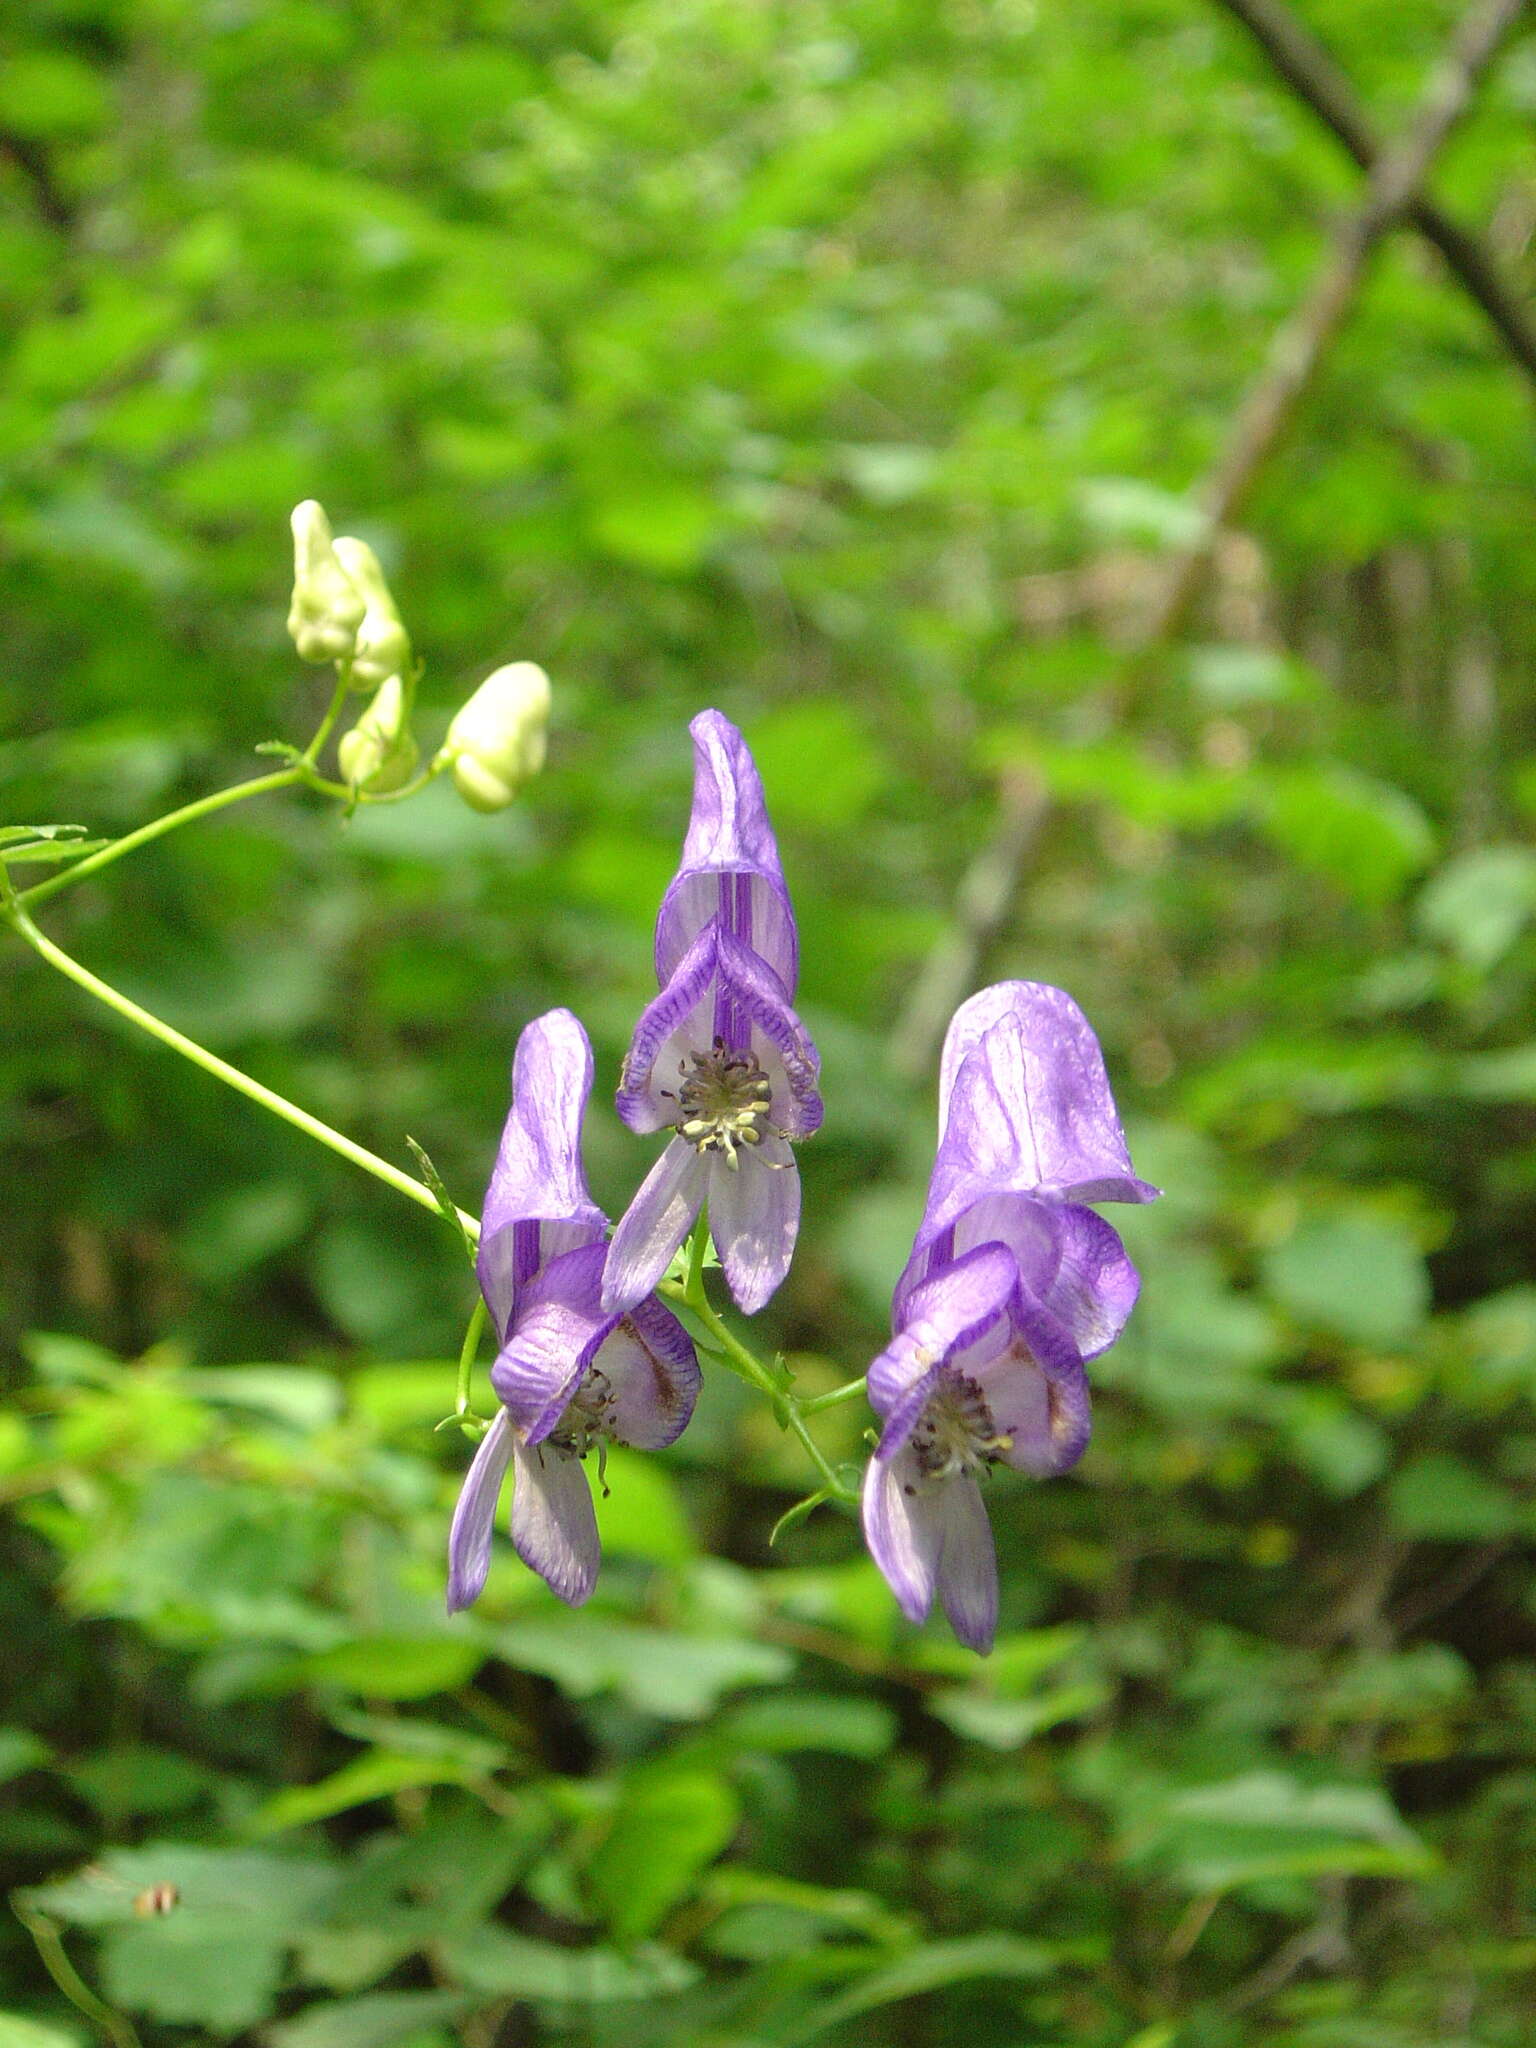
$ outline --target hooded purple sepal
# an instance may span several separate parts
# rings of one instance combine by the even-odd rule
[[[513,1062],[512,1099],[483,1208],[476,1272],[499,1338],[504,1337],[513,1319],[519,1291],[555,1255],[602,1239],[607,1220],[590,1198],[581,1161],[581,1129],[594,1071],[591,1047],[581,1024],[568,1010],[556,1009],[532,1021],[520,1035]]]
[[[984,989],[957,1010],[946,1036],[941,1072],[939,1149],[917,1246],[921,1247],[956,1221],[966,1207],[988,1195],[1013,1194],[1057,1201],[1151,1201],[1160,1191],[1135,1177],[1098,1042],[1079,1006],[1063,991],[1041,984],[1013,980]]]
[[[757,768],[740,732],[717,710],[700,713],[689,726],[696,754],[693,803],[680,866],[665,894],[657,920],[654,950],[658,982],[665,986],[694,939],[712,918],[767,963],[791,998],[796,987],[798,952],[795,925]]]

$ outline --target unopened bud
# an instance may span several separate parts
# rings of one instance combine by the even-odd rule
[[[512,803],[524,783],[544,766],[551,689],[547,675],[538,665],[524,660],[495,670],[455,714],[438,759],[451,761],[455,786],[465,801],[478,811],[493,812]]]
[[[367,543],[350,536],[338,536],[335,542],[335,553],[345,573],[365,601],[365,611],[355,637],[350,676],[354,689],[377,689],[392,676],[408,675],[411,665],[411,645],[377,557]]]
[[[291,515],[294,549],[295,575],[287,628],[302,660],[316,663],[341,660],[350,654],[368,606],[340,560],[325,512],[317,501],[307,500],[295,507]]]
[[[342,778],[354,793],[386,794],[401,788],[415,772],[420,752],[408,722],[409,698],[400,675],[387,678],[354,727],[338,741],[337,755]]]

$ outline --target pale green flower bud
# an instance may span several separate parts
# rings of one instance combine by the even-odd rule
[[[497,668],[454,715],[438,759],[452,762],[454,784],[465,801],[478,811],[493,812],[511,804],[525,782],[540,770],[545,760],[550,688],[548,677],[539,665],[524,661]]]
[[[400,675],[388,676],[353,728],[338,741],[337,754],[342,778],[355,793],[386,794],[401,788],[415,772],[419,757],[418,745],[409,725],[409,697]]]
[[[356,634],[350,677],[354,689],[376,689],[391,677],[409,674],[411,666],[411,644],[375,553],[366,543],[351,536],[338,536],[333,547],[343,570],[365,601],[365,612]]]
[[[367,609],[364,597],[351,580],[339,557],[325,512],[317,501],[307,500],[295,507],[291,515],[294,548],[295,576],[287,628],[302,660],[317,663],[341,660],[350,655]]]

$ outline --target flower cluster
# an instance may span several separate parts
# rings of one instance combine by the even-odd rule
[[[519,1040],[513,1071],[513,1095],[483,1213],[476,1271],[501,1346],[490,1375],[501,1406],[479,1446],[460,1496],[450,1535],[448,1605],[452,1612],[474,1601],[486,1579],[496,1503],[509,1463],[515,1467],[511,1535],[518,1554],[562,1599],[577,1605],[589,1596],[598,1573],[599,1545],[593,1503],[580,1461],[610,1440],[656,1449],[673,1442],[691,1417],[700,1381],[694,1348],[675,1316],[651,1295],[615,1313],[600,1302],[608,1220],[590,1199],[580,1157],[580,1134],[593,1077],[592,1052],[584,1029],[569,1011],[555,1010],[529,1024]]]
[[[1083,1454],[1091,1425],[1085,1364],[1116,1340],[1136,1300],[1139,1279],[1114,1229],[1085,1204],[1105,1200],[1145,1202],[1159,1192],[1134,1176],[1096,1038],[1078,1006],[1059,989],[1016,980],[989,987],[960,1007],[947,1033],[941,1072],[939,1144],[924,1215],[893,1301],[894,1339],[868,1373],[869,1398],[884,1426],[863,1487],[863,1521],[872,1554],[910,1619],[923,1619],[937,1594],[959,1639],[980,1651],[990,1647],[998,1618],[996,1560],[977,1476],[999,1462],[1041,1477],[1065,1471]]]
[[[490,1376],[500,1404],[465,1479],[450,1537],[449,1609],[464,1607],[484,1586],[498,1493],[513,1468],[513,1546],[563,1600],[578,1604],[593,1590],[600,1546],[583,1460],[611,1441],[652,1448],[672,1442],[692,1415],[700,1374],[690,1337],[657,1294],[703,1209],[728,1287],[743,1313],[761,1309],[786,1275],[797,1238],[801,1189],[792,1146],[821,1124],[817,1053],[795,1011],[798,936],[756,767],[740,733],[716,711],[694,719],[695,795],[680,866],[661,902],[654,941],[658,993],[641,1014],[623,1065],[616,1106],[631,1130],[670,1138],[612,1234],[586,1189],[579,1148],[593,1062],[585,1032],[571,1013],[557,1009],[526,1027],[515,1054],[512,1104],[484,1208],[477,1270],[500,1348]],[[920,1621],[938,1598],[962,1642],[986,1651],[997,1627],[997,1564],[977,1478],[999,1462],[1043,1478],[1080,1458],[1090,1432],[1086,1364],[1116,1339],[1135,1301],[1139,1279],[1115,1231],[1087,1204],[1156,1196],[1133,1172],[1095,1035],[1068,995],[1040,984],[1008,981],[981,991],[954,1015],[942,1054],[939,1142],[925,1213],[893,1298],[893,1341],[869,1369],[868,1396],[883,1426],[861,1492],[865,1539],[907,1616]]]

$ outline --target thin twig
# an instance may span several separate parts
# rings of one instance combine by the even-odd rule
[[[1281,0],[1215,0],[1245,28],[1269,58],[1277,73],[1326,125],[1361,169],[1372,170],[1382,147],[1348,79],[1327,50]],[[1480,306],[1508,350],[1529,378],[1536,384],[1536,330],[1484,244],[1424,195],[1410,202],[1403,216],[1437,249],[1470,297]]]
[[[1304,303],[1275,336],[1267,364],[1245,397],[1225,447],[1200,493],[1203,516],[1200,536],[1175,559],[1148,628],[1146,647],[1156,647],[1179,636],[1202,590],[1220,535],[1240,515],[1266,462],[1289,427],[1353,305],[1377,243],[1414,202],[1437,154],[1469,106],[1479,79],[1526,8],[1528,0],[1483,0],[1463,17],[1444,60],[1434,70],[1404,139],[1375,157],[1362,201],[1339,225]]]

